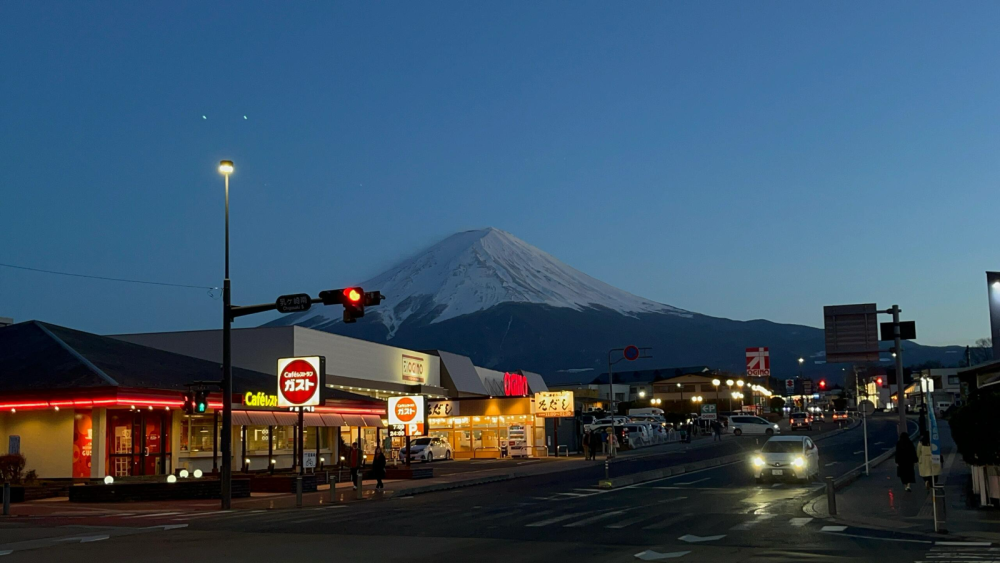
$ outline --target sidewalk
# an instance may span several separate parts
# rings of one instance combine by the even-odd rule
[[[872,471],[870,476],[861,478],[837,493],[837,515],[831,518],[843,524],[912,532],[934,532],[933,499],[918,474],[912,492],[906,492],[897,475],[895,462],[891,457]],[[969,470],[956,449],[947,421],[939,421],[943,466],[938,483],[944,486],[946,503],[945,528],[949,534],[1000,541],[1000,511],[976,508],[968,497]],[[826,496],[822,495],[810,501],[803,509],[815,517],[830,518]]]

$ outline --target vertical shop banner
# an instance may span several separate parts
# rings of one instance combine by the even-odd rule
[[[93,432],[92,411],[88,410],[77,410],[74,419],[73,460],[73,478],[91,478]]]
[[[933,405],[928,405],[928,412],[930,439],[931,455],[931,462],[936,471],[940,472],[942,466],[940,440],[938,423],[934,411]]]
[[[427,421],[428,413],[426,396],[402,396],[400,397],[390,397],[388,403],[388,422],[389,426],[400,425],[405,427],[406,436],[423,436],[427,434],[428,426]]]

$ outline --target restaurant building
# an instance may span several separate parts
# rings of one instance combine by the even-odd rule
[[[20,453],[26,457],[26,471],[34,470],[40,478],[96,479],[168,474],[184,469],[211,472],[219,467],[220,417],[223,397],[218,392],[210,393],[205,413],[189,415],[182,410],[184,394],[192,383],[218,381],[222,373],[218,363],[36,321],[0,327],[0,445],[5,453]],[[234,468],[285,468],[293,466],[298,414],[276,408],[274,369],[264,372],[234,367],[233,428]],[[378,399],[333,388],[322,389],[321,404],[303,415],[304,452],[315,452],[317,460],[335,460],[339,437],[345,428],[381,427],[386,404]]]

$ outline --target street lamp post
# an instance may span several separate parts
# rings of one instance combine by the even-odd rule
[[[221,493],[221,505],[223,510],[229,510],[231,506],[232,482],[231,478],[232,458],[232,436],[231,432],[232,420],[232,376],[231,353],[231,294],[229,256],[230,241],[229,232],[229,176],[234,171],[233,161],[223,160],[219,166],[219,172],[223,174],[225,179],[225,273],[223,291],[223,348],[222,399],[223,409],[221,439],[222,463],[220,483]]]
[[[678,387],[680,395],[680,400],[682,404],[684,399],[683,394],[683,387],[682,383],[677,383],[676,386]]]
[[[734,384],[734,380],[728,378],[726,382],[729,393],[729,397],[727,397],[728,409],[731,413],[732,409],[732,387]]]
[[[716,411],[717,413],[721,410],[720,407],[719,387],[722,382],[718,379],[712,379],[712,383],[715,388],[716,394]]]

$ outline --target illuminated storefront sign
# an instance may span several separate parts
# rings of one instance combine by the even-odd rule
[[[546,418],[574,417],[574,396],[572,391],[561,391],[557,392],[540,392],[535,394],[535,416]]]
[[[323,385],[324,362],[321,356],[311,356],[310,357],[284,358],[278,360],[277,396],[279,407],[315,406],[320,404],[321,389]]]
[[[503,377],[504,387],[504,394],[507,396],[527,396],[529,392],[527,377],[521,374],[505,372]]]
[[[421,436],[426,435],[427,427],[427,412],[426,397],[422,396],[389,397],[388,404],[388,422],[390,426],[397,425],[404,426],[406,435],[413,436]]]
[[[243,405],[253,407],[278,407],[278,395],[267,394],[260,391],[256,392],[248,391],[243,398]]]
[[[402,379],[407,382],[423,384],[426,382],[426,368],[424,358],[403,354],[402,357]]]

